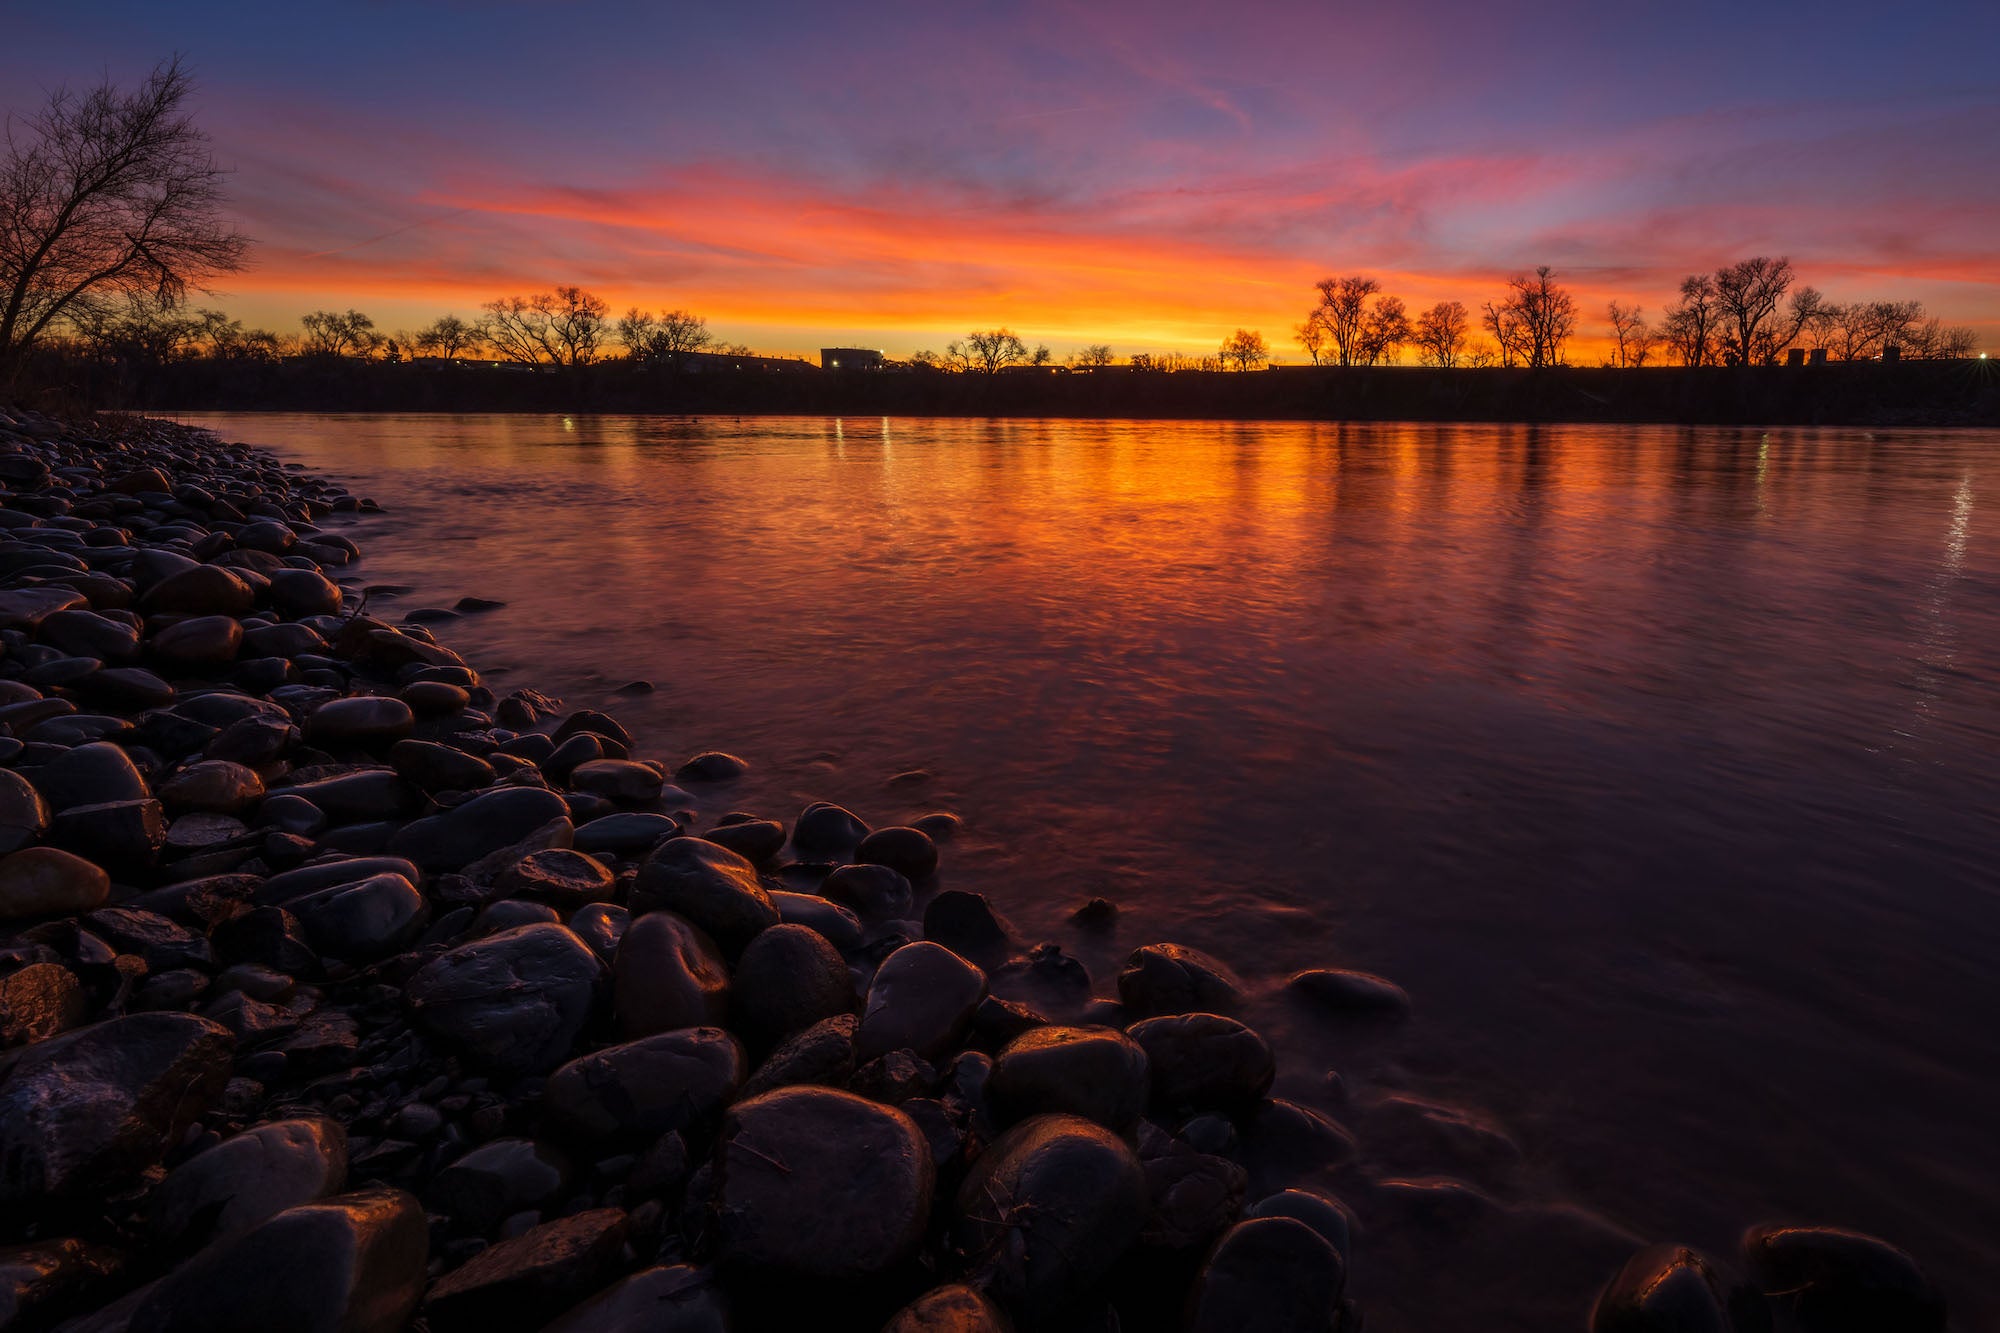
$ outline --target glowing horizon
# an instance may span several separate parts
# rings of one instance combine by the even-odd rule
[[[305,310],[359,308],[390,332],[508,296],[576,282],[612,305],[694,310],[718,337],[778,356],[860,344],[901,356],[1001,325],[1062,355],[1085,344],[1205,354],[1237,326],[1260,330],[1280,360],[1306,359],[1291,337],[1321,276],[1369,272],[1416,311],[1441,298],[1478,310],[1510,273],[1549,263],[1581,303],[1574,360],[1595,359],[1611,298],[1659,315],[1681,277],[1753,254],[1790,255],[1801,280],[1837,300],[1908,299],[2000,346],[2000,153],[1987,129],[2000,100],[1978,56],[2000,37],[2000,17],[1966,4],[1916,18],[1825,6],[1811,19],[1731,16],[1745,51],[1715,47],[1721,9],[1638,21],[1558,2],[1509,18],[1435,1],[1393,15],[1263,3],[1227,23],[1195,7],[1148,5],[1145,21],[1039,0],[1013,12],[981,5],[953,15],[892,3],[861,24],[788,2],[689,16],[580,3],[554,20],[536,7],[326,5],[283,16],[223,3],[156,10],[97,2],[15,20],[21,38],[0,59],[5,104],[29,110],[53,83],[135,78],[169,50],[186,50],[200,78],[200,116],[232,176],[232,212],[257,243],[250,267],[206,301],[253,325],[294,333]],[[1545,46],[1570,76],[1533,87],[1505,77],[1508,56]],[[1352,49],[1355,65],[1330,79],[1319,57]],[[1827,86],[1868,86],[1867,99],[1828,97]]]

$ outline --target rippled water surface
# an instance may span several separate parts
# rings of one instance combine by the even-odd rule
[[[1107,986],[1124,950],[1163,937],[1211,949],[1267,988],[1253,1016],[1281,1045],[1281,1089],[1355,1127],[1369,1178],[1456,1177],[1495,1200],[1416,1208],[1394,1187],[1364,1191],[1355,1290],[1376,1329],[1579,1327],[1595,1290],[1639,1240],[1679,1240],[1727,1253],[1746,1224],[1785,1217],[1857,1226],[1905,1244],[1942,1280],[1965,1328],[2000,1325],[2000,1002],[1996,800],[2000,800],[2000,436],[1962,433],[902,420],[230,415],[207,424],[338,476],[392,511],[357,524],[360,580],[412,585],[383,615],[485,595],[507,607],[437,627],[440,637],[498,678],[615,710],[662,757],[722,747],[752,760],[755,776],[717,803],[789,818],[807,798],[839,799],[878,825],[949,807],[969,822],[946,856],[946,883],[988,892],[1029,936],[1060,940]],[[1406,985],[1416,1017],[1391,1029],[1328,1025],[1274,990],[1291,969],[1360,966]],[[1097,893],[1125,909],[1109,937],[1080,934],[1066,914]],[[660,688],[638,699],[611,693],[641,677]],[[1455,1124],[1411,1106],[1412,1099],[1455,1107]],[[911,768],[934,775],[927,787],[888,784]]]

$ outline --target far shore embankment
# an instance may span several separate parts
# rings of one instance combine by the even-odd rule
[[[167,411],[231,410],[658,413],[685,414],[1598,423],[1890,427],[2000,427],[2000,362],[1973,360],[1891,363],[1863,362],[1797,367],[1470,369],[1287,367],[1249,373],[1007,370],[995,375],[912,371],[829,372],[801,363],[798,370],[729,373],[640,370],[616,360],[578,369],[533,369],[478,363],[395,363],[307,360],[254,364],[190,362],[151,367],[73,366],[49,391],[63,401]]]

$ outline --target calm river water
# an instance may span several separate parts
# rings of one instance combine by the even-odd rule
[[[618,712],[662,758],[727,748],[756,768],[721,804],[789,819],[807,799],[837,799],[877,825],[948,807],[969,825],[945,855],[945,883],[987,891],[1029,937],[1059,940],[1107,989],[1125,950],[1161,938],[1208,948],[1267,988],[1252,1016],[1281,1046],[1281,1089],[1355,1127],[1367,1178],[1354,1289],[1378,1329],[1580,1328],[1594,1292],[1640,1240],[1682,1240],[1728,1255],[1747,1224],[1788,1218],[1856,1226],[1906,1245],[1943,1283],[1964,1328],[2000,1325],[2000,870],[2000,435],[1969,433],[1012,421],[230,415],[203,421],[336,476],[392,511],[357,524],[362,580],[413,585],[383,615],[484,595],[507,607],[436,627],[441,638],[498,678]],[[1414,1019],[1389,1028],[1326,1024],[1276,991],[1290,970],[1327,964],[1379,971],[1412,992]],[[1454,1177],[1485,1195],[1424,1207],[1384,1179]],[[1124,908],[1109,937],[1078,932],[1066,915],[1093,894]],[[621,699],[615,687],[643,677],[657,693]],[[926,787],[887,783],[912,768],[934,775]]]

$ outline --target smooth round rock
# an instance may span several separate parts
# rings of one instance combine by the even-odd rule
[[[716,750],[695,755],[680,765],[675,772],[675,780],[683,782],[723,782],[738,778],[750,770],[748,762],[734,755]]]
[[[975,1288],[961,1283],[937,1288],[920,1297],[895,1315],[884,1328],[883,1333],[1013,1333],[1013,1326],[1000,1309]]]
[[[440,814],[412,821],[391,838],[388,850],[392,855],[407,857],[427,871],[456,871],[496,851],[515,846],[525,835],[569,814],[569,807],[560,795],[538,787],[502,787],[485,792]]]
[[[674,837],[657,848],[638,871],[631,903],[635,916],[659,910],[673,910],[702,928],[728,956],[735,956],[757,933],[780,922],[778,913],[748,860],[718,845],[692,837]]]
[[[787,835],[783,825],[771,820],[747,819],[715,826],[705,835],[708,839],[735,852],[756,864],[762,865],[775,859],[784,846]]]
[[[145,799],[152,795],[145,780],[124,749],[104,741],[77,746],[55,757],[33,775],[34,785],[55,813],[77,806]]]
[[[48,847],[28,847],[0,859],[0,920],[12,920],[47,915],[72,915],[91,911],[103,905],[110,896],[109,875],[97,865],[71,853]]]
[[[264,797],[264,783],[255,771],[241,764],[220,760],[207,760],[190,765],[172,776],[159,789],[158,796],[168,809],[177,813],[187,811],[235,815]]]
[[[11,769],[0,768],[0,856],[10,854],[39,840],[49,827],[51,813],[40,793],[29,781]]]
[[[496,776],[492,765],[482,758],[448,746],[429,741],[406,739],[397,741],[388,752],[388,761],[398,774],[411,783],[427,792],[479,790],[491,784]]]
[[[611,964],[630,922],[629,912],[613,903],[591,903],[580,908],[572,914],[566,923],[592,950],[604,964]]]
[[[574,839],[575,849],[594,855],[642,856],[680,832],[680,825],[669,816],[648,812],[618,812],[590,820],[578,826]]]
[[[911,1050],[924,1060],[933,1060],[955,1049],[961,1042],[986,991],[986,977],[980,969],[943,946],[927,942],[917,942],[900,947],[881,964],[871,982],[856,1040],[858,1058],[864,1062],[897,1050]]]
[[[1287,984],[1293,992],[1329,1012],[1345,1015],[1403,1015],[1409,1012],[1411,1004],[1408,994],[1393,982],[1370,973],[1336,969],[1310,969],[1294,974]]]
[[[159,1237],[170,1242],[193,1240],[203,1243],[238,1234],[286,1209],[337,1193],[345,1186],[348,1161],[346,1132],[333,1120],[312,1118],[278,1121],[256,1126],[194,1157],[174,1169],[151,1197],[151,1225]]]
[[[1291,1217],[1313,1228],[1339,1253],[1344,1262],[1350,1260],[1355,1223],[1352,1213],[1340,1202],[1316,1191],[1296,1188],[1286,1188],[1270,1195],[1244,1210],[1244,1219],[1271,1216]]]
[[[268,596],[272,605],[287,616],[302,617],[338,614],[343,602],[341,590],[317,570],[285,568],[270,573]]]
[[[638,761],[605,758],[586,761],[570,771],[567,782],[571,789],[596,795],[621,804],[642,805],[659,799],[665,781],[658,771]]]
[[[912,881],[924,881],[936,872],[939,852],[928,834],[914,828],[904,827],[889,827],[872,832],[861,841],[854,856],[859,863],[888,866]]]
[[[648,1268],[611,1285],[550,1324],[542,1333],[730,1333],[727,1305],[709,1273],[687,1264]]]
[[[715,1171],[719,1259],[724,1265],[796,1279],[851,1282],[883,1274],[909,1260],[921,1245],[928,1224],[935,1174],[929,1143],[906,1114],[845,1092],[815,1087],[786,1087],[736,1104],[725,1117]]]
[[[451,949],[418,971],[405,987],[405,999],[421,1027],[453,1045],[483,1066],[504,1074],[547,1073],[565,1060],[592,1013],[603,969],[590,949],[564,926],[532,923]]]
[[[156,1284],[138,1305],[129,1326],[130,1333],[395,1333],[405,1327],[424,1290],[429,1237],[422,1208],[415,1198],[400,1190],[376,1187],[289,1209],[232,1239],[207,1248]]]
[[[854,1007],[854,987],[842,956],[824,936],[806,926],[779,924],[757,934],[739,957],[731,983],[730,1010],[734,1023],[754,1045],[764,1047]]]
[[[1789,1310],[1804,1333],[1875,1333],[1892,1328],[1901,1333],[1939,1333],[1947,1327],[1945,1302],[1925,1273],[1907,1253],[1883,1240],[1854,1231],[1834,1227],[1764,1226],[1749,1230],[1742,1240],[1743,1259],[1752,1281],[1773,1300]]]
[[[843,857],[869,834],[868,826],[849,811],[837,805],[822,802],[808,805],[795,820],[792,831],[792,844],[802,860],[825,861]]]
[[[493,1333],[497,1330],[534,1330],[605,1284],[616,1270],[630,1225],[623,1209],[600,1207],[547,1221],[489,1247],[432,1284],[424,1298],[426,1320],[433,1333]]]
[[[572,1170],[568,1157],[551,1145],[524,1138],[504,1138],[491,1141],[469,1151],[439,1171],[424,1194],[427,1206],[475,1234],[491,1234],[508,1218],[526,1210],[538,1209],[563,1195],[570,1187]]]
[[[354,883],[328,888],[291,900],[286,907],[301,922],[315,951],[322,957],[344,960],[374,961],[405,948],[428,920],[428,901],[404,875],[391,873],[372,876]]]
[[[1243,986],[1227,966],[1199,951],[1176,944],[1154,944],[1134,950],[1117,979],[1120,1000],[1129,1015],[1140,1018],[1169,1014],[1208,1013],[1226,1014],[1236,1012],[1243,1000]]]
[[[178,613],[193,616],[237,617],[251,610],[255,595],[249,584],[226,569],[212,565],[198,565],[168,576],[145,591],[140,597],[140,606],[147,614]]]
[[[1129,1027],[1126,1034],[1145,1050],[1149,1061],[1154,1103],[1171,1110],[1203,1110],[1236,1111],[1255,1106],[1269,1089],[1275,1077],[1275,1059],[1269,1046],[1257,1033],[1234,1019],[1205,1012],[1151,1018]]]
[[[616,1014],[621,1032],[630,1038],[681,1028],[722,1025],[728,1015],[730,976],[721,956],[703,931],[674,912],[658,911],[631,920],[619,941],[613,964]]]
[[[1032,1029],[1012,1041],[1000,1051],[987,1084],[988,1097],[1005,1124],[1042,1114],[1063,1113],[1079,1116],[1120,1132],[1129,1129],[1144,1113],[1149,1095],[1149,1067],[1144,1049],[1123,1034],[1111,1028],[1045,1026]]]
[[[546,848],[529,853],[501,874],[495,884],[502,892],[535,898],[568,910],[591,902],[608,901],[613,897],[615,880],[611,871],[590,855],[567,848]]]
[[[1006,1132],[977,1159],[957,1193],[954,1236],[966,1262],[968,1278],[1032,1326],[1097,1291],[1111,1268],[1137,1240],[1147,1215],[1148,1194],[1140,1163],[1124,1140],[1098,1124],[1070,1115],[1034,1117]]]
[[[195,670],[227,666],[239,657],[243,640],[243,630],[240,622],[231,615],[207,615],[179,621],[160,630],[148,643],[148,651],[155,661],[165,666]]]
[[[306,721],[306,739],[317,745],[387,746],[409,735],[415,724],[412,708],[400,698],[381,696],[354,696],[330,701],[315,709]]]
[[[865,920],[894,920],[906,917],[911,910],[914,893],[908,878],[898,871],[887,866],[854,864],[836,868],[821,882],[820,893],[828,900],[848,907]]]
[[[549,1126],[559,1135],[585,1144],[634,1142],[648,1145],[663,1134],[710,1125],[735,1094],[748,1071],[743,1048],[731,1034],[717,1027],[694,1027],[663,1033],[595,1051],[568,1062],[548,1078],[541,1107]]]
[[[1325,1333],[1336,1314],[1345,1283],[1345,1267],[1339,1254],[1314,1229],[1290,1217],[1266,1217],[1238,1223],[1225,1233],[1203,1265],[1190,1296],[1189,1333],[1238,1333],[1246,1327],[1273,1333]]]

